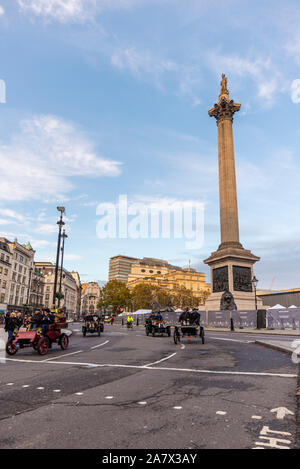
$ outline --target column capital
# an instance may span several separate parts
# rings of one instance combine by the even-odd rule
[[[230,100],[224,96],[222,98],[221,96],[218,104],[216,103],[213,108],[208,111],[209,116],[211,117],[215,117],[217,122],[217,123],[222,120],[226,119],[230,119],[232,122],[234,113],[240,110],[241,104],[237,103],[236,103],[232,100],[228,101]]]

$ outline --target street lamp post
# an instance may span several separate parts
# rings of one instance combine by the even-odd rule
[[[60,252],[61,234],[62,226],[66,225],[63,221],[63,215],[65,212],[65,207],[60,206],[56,208],[60,213],[60,219],[57,223],[59,227],[58,237],[57,246],[57,252],[55,270],[54,286],[53,297],[53,307],[55,308],[56,303],[56,299],[57,279],[58,275],[59,259]]]
[[[28,306],[29,302],[30,292],[31,282],[31,278],[33,270],[32,266],[29,270],[29,280],[27,294],[27,299],[26,303]]]
[[[64,229],[63,232],[61,236],[63,241],[62,240],[61,257],[61,262],[60,275],[59,290],[58,307],[60,306],[61,296],[62,279],[63,275],[63,268],[64,250],[64,246],[65,240],[68,236],[66,234]]]
[[[253,276],[252,281],[251,281],[254,287],[255,295],[255,309],[257,312],[257,299],[256,288],[258,281],[255,276]]]

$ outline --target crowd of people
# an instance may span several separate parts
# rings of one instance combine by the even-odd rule
[[[8,340],[13,338],[22,326],[29,330],[34,330],[41,326],[43,336],[45,335],[49,329],[49,326],[63,319],[65,315],[63,308],[60,308],[52,312],[47,308],[43,309],[36,309],[31,313],[26,313],[22,314],[20,311],[16,312],[17,311],[8,312],[4,313],[4,329],[8,334]]]

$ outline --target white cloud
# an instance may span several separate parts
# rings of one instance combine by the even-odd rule
[[[82,256],[75,254],[65,254],[65,257],[64,255],[65,260],[78,260],[82,258]]]
[[[42,224],[36,228],[35,231],[40,234],[47,234],[56,233],[57,231],[57,225],[53,224]]]
[[[10,224],[15,223],[15,222],[11,220],[3,219],[0,218],[0,225],[6,225]]]
[[[140,77],[148,77],[152,80],[154,79],[155,83],[158,87],[162,87],[162,81],[163,75],[167,72],[174,72],[178,71],[178,65],[174,62],[170,60],[166,60],[155,56],[150,52],[145,50],[138,50],[135,46],[130,48],[118,49],[111,55],[111,63],[115,68],[122,69],[128,69],[133,74]]]
[[[81,22],[92,18],[95,11],[96,4],[94,0],[26,0],[18,0],[18,3],[22,12],[28,12],[49,20],[55,20],[62,23],[73,22]]]
[[[293,103],[300,103],[300,79],[294,79],[291,85],[291,98]]]
[[[270,58],[261,58],[251,59],[237,55],[227,55],[214,51],[209,53],[207,57],[209,65],[221,76],[222,72],[231,76],[235,75],[239,77],[250,77],[255,83],[257,87],[257,93],[259,97],[271,102],[277,92],[284,90],[285,84],[280,72],[273,64]]]
[[[3,16],[4,16],[5,12],[4,8],[0,5],[0,17]]]
[[[105,176],[112,177],[120,175],[120,163],[98,156],[95,152],[92,144],[83,133],[72,124],[58,117],[47,115],[39,115],[22,121],[20,125],[21,129],[19,134],[14,135],[8,145],[0,144],[1,189],[0,200],[18,200],[59,198],[74,187],[69,179],[74,176],[97,177]]]
[[[13,219],[23,223],[25,220],[25,219],[24,215],[18,213],[13,210],[9,209],[4,209],[0,207],[0,215],[3,215],[7,217],[13,218]]]
[[[18,0],[21,12],[27,12],[43,18],[48,21],[57,21],[63,23],[76,22],[80,23],[93,20],[97,15],[106,10],[124,10],[138,7],[142,7],[147,4],[151,4],[170,0]]]
[[[168,88],[173,80],[175,84],[175,91],[176,95],[189,100],[193,106],[197,106],[202,103],[195,90],[199,89],[199,84],[201,80],[200,75],[200,70],[196,67],[177,63],[173,60],[161,57],[153,53],[149,50],[142,50],[135,47],[117,48],[112,54],[110,60],[112,66],[120,70],[127,70],[136,77],[155,84],[160,89],[165,89],[164,82],[169,79]]]

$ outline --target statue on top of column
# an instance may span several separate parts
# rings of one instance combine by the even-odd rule
[[[227,78],[223,72],[222,76],[221,85],[220,96],[225,95],[229,96],[229,92],[227,88]]]

